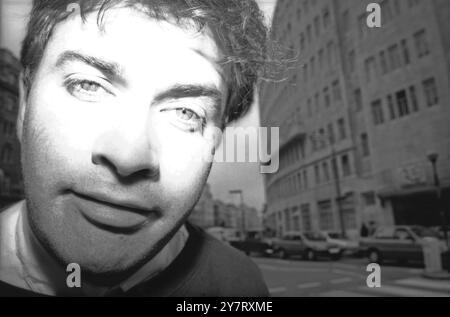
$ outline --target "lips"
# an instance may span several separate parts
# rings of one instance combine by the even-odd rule
[[[129,233],[137,231],[149,222],[155,217],[156,211],[149,209],[145,209],[131,202],[125,200],[121,201],[112,199],[100,194],[83,194],[76,192],[71,192],[74,204],[86,220],[92,224],[106,230],[121,233]]]

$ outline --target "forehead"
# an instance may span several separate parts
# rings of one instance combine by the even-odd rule
[[[80,16],[74,14],[66,20],[57,25],[44,53],[43,64],[50,64],[58,59],[60,55],[67,51],[78,51],[89,56],[93,56],[116,63],[123,68],[125,76],[132,78],[136,75],[146,75],[146,86],[168,84],[173,82],[174,78],[183,83],[203,83],[207,81],[215,85],[219,88],[222,86],[222,71],[219,65],[221,57],[220,51],[211,33],[206,29],[199,33],[194,26],[179,26],[174,23],[154,19],[135,9],[127,8],[112,8],[107,11],[99,28],[96,12],[89,14],[84,22]]]

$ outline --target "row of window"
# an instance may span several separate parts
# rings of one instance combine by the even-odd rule
[[[313,20],[312,24],[308,24],[306,28],[306,38],[309,44],[313,39],[313,33],[317,37],[321,35],[322,30],[328,29],[331,23],[331,17],[328,5],[322,9],[321,14],[316,15]],[[286,4],[293,4],[297,3],[299,4],[296,10],[297,23],[299,23],[302,18],[309,16],[310,6],[316,6],[316,0],[304,0],[302,3],[295,1],[287,1]],[[292,30],[292,26],[291,22],[288,22],[284,30],[279,30],[278,35],[283,41]],[[277,6],[277,10],[283,9],[282,0]],[[278,11],[274,14],[278,17]],[[309,2],[313,2],[310,4]],[[305,38],[305,36],[302,37]]]
[[[279,224],[284,223],[285,231],[312,231],[313,229],[312,220],[311,215],[310,204],[303,204],[298,207],[297,206],[280,211],[274,214],[273,217],[276,214],[277,219],[273,219]],[[281,228],[280,233],[283,231]]]
[[[393,120],[404,117],[411,114],[419,111],[419,101],[415,85],[411,85],[410,87],[398,91],[392,94],[387,95],[384,103],[382,99],[377,99],[371,103],[371,108],[373,123],[376,125],[380,125],[389,120]],[[435,78],[430,78],[422,81],[423,94],[425,98],[425,102],[428,107],[432,107],[439,103],[439,96]],[[389,115],[389,117],[386,116],[386,108]]]
[[[378,75],[384,75],[401,67],[409,65],[411,62],[411,58],[410,51],[407,39],[402,39],[400,43],[397,43],[390,46],[385,50],[380,51],[377,59],[375,56],[368,57],[365,61],[365,70],[366,78],[368,82],[377,78]],[[420,58],[424,57],[430,54],[429,43],[428,43],[426,30],[424,28],[413,35],[417,57]],[[349,68],[352,69],[351,65],[355,63],[351,61],[349,63]],[[354,58],[351,52],[348,59]]]
[[[305,83],[321,72],[326,71],[332,70],[337,64],[338,60],[338,54],[336,44],[331,40],[322,48],[320,48],[316,54],[310,57],[309,61],[308,61],[302,65],[303,76],[303,80]],[[303,47],[302,41],[302,37],[300,37],[300,47]]]
[[[307,99],[307,109],[308,117],[312,116],[314,112],[318,113],[322,107],[326,109],[330,107],[333,102],[339,103],[343,99],[341,87],[339,80],[334,80],[330,87],[326,86],[328,87],[323,88],[322,92],[317,92],[311,97]],[[331,92],[330,90],[331,87]]]
[[[343,154],[338,157],[331,159],[327,159],[317,163],[313,167],[316,186],[328,183],[335,179],[337,174],[338,178],[345,178],[351,176],[353,173],[349,154]],[[277,181],[269,187],[268,194],[268,198],[271,200],[275,200],[294,196],[310,187],[308,173],[309,168],[304,168],[299,170],[292,175],[283,178]]]
[[[324,149],[336,143],[336,142],[346,140],[348,137],[347,126],[344,118],[341,118],[336,121],[337,135],[336,134],[334,123],[330,123],[324,128],[319,129],[318,131],[310,136],[309,141],[311,145],[311,153]],[[299,140],[294,142],[288,147],[280,152],[280,170],[282,170],[286,167],[298,163],[306,157],[306,147],[305,142]]]

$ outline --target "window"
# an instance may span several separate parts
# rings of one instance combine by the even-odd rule
[[[382,104],[381,100],[377,100],[373,102],[372,102],[371,106],[372,110],[373,121],[375,125],[379,125],[384,123],[384,115],[383,111]]]
[[[397,44],[394,44],[388,48],[389,58],[391,70],[394,70],[401,67],[401,60],[400,55],[399,48]]]
[[[328,7],[323,10],[323,21],[324,27],[326,30],[330,24],[330,15]]]
[[[340,84],[338,80],[335,80],[332,85],[333,93],[333,97],[336,101],[340,101],[342,98]]]
[[[403,90],[396,93],[397,104],[399,117],[401,117],[405,116],[409,114],[409,109],[407,97],[406,92]]]
[[[403,61],[405,65],[408,65],[410,62],[410,58],[408,46],[407,41],[406,39],[405,39],[401,41],[401,44],[403,56]]]
[[[424,30],[420,30],[414,34],[415,46],[416,46],[417,56],[420,58],[426,56],[430,53],[429,48],[426,31]]]
[[[426,79],[423,83],[424,93],[426,100],[427,106],[430,107],[437,105],[439,101],[438,93],[435,80],[434,78]]]
[[[363,107],[362,94],[361,89],[357,89],[354,91],[354,95],[355,109],[357,111],[361,111]]]
[[[352,73],[355,71],[356,61],[355,55],[355,51],[353,50],[349,52],[348,57],[348,64],[349,72]]]
[[[305,189],[309,188],[308,178],[307,171],[308,170],[303,170],[303,182]]]
[[[362,155],[363,157],[367,157],[370,156],[370,150],[368,137],[367,133],[363,133],[362,135],[361,133],[361,149]]]
[[[320,49],[318,53],[319,63],[319,67],[322,71],[324,64],[324,50],[322,49]]]
[[[346,177],[350,176],[351,174],[351,168],[349,159],[348,155],[343,155],[341,158],[342,170],[343,176]]]
[[[330,180],[330,175],[329,166],[327,162],[323,162],[322,165],[323,173],[324,177],[324,181],[327,182],[331,181]]]
[[[314,168],[316,182],[316,186],[317,185],[321,183],[320,170],[319,166],[317,165],[315,165]]]
[[[342,118],[338,120],[337,125],[338,123],[338,128],[340,140],[345,140],[347,136],[345,122],[346,121]]]
[[[312,229],[311,217],[310,210],[310,205],[308,204],[303,204],[300,206],[301,212],[302,221],[303,227],[303,231],[311,231]]]
[[[327,132],[329,139],[330,143],[333,144],[335,143],[335,138],[333,124],[331,123],[330,122],[327,126]]]
[[[366,77],[369,82],[376,77],[376,61],[374,57],[370,57],[366,59],[365,64]]]
[[[334,228],[334,221],[333,217],[331,201],[327,201],[319,202],[318,205],[319,223],[321,231],[322,230],[333,230]]]
[[[300,229],[300,218],[298,214],[298,207],[293,207],[291,210],[291,218],[293,223],[292,230],[297,231],[301,230]]]
[[[388,95],[387,98],[389,111],[390,115],[390,119],[392,120],[396,119],[397,115],[397,114],[394,103],[392,95]]]
[[[314,19],[314,24],[316,37],[319,37],[320,33],[320,20],[318,16],[317,15]]]
[[[409,89],[409,94],[411,102],[412,110],[414,112],[415,112],[419,111],[419,107],[417,98],[415,86],[410,86]]]

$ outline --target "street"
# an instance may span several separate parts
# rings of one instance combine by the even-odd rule
[[[380,296],[385,297],[389,296],[436,297],[450,297],[450,281],[440,281],[427,279],[422,277],[423,269],[416,266],[381,265],[381,288],[368,288],[366,280],[370,273],[366,271],[368,263],[366,259],[345,258],[339,261],[322,260],[313,262],[309,262],[298,259],[285,260],[270,258],[253,257],[254,262],[258,265],[262,272],[272,296],[293,297],[367,297]]]

